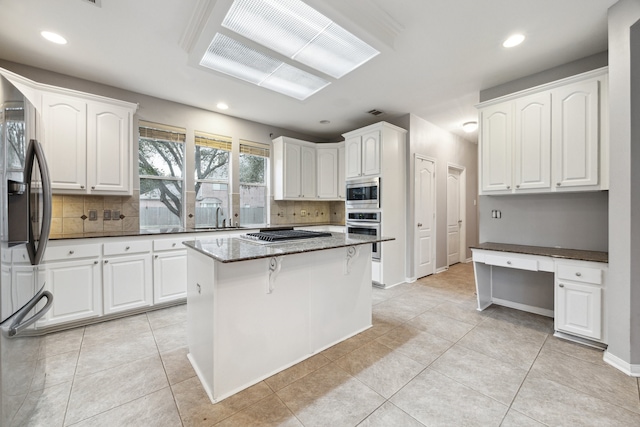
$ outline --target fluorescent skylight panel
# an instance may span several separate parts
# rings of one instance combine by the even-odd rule
[[[237,41],[217,32],[199,64],[214,70],[284,94],[302,100],[326,86],[329,82],[311,74],[286,64],[281,61],[256,51]]]
[[[300,0],[235,0],[222,23],[223,26],[270,49],[318,70],[335,78],[339,78],[376,56],[379,52],[346,30]]]

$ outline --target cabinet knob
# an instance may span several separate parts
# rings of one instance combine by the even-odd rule
[[[99,263],[98,262],[98,261],[94,261],[94,265]]]
[[[158,257],[158,255],[155,255],[155,259],[159,258]]]
[[[507,189],[510,189],[511,187],[512,186],[507,186]]]
[[[104,262],[106,265],[109,261],[108,260],[104,260]]]
[[[561,186],[561,182],[557,182],[559,183],[556,183],[557,186]]]
[[[71,249],[69,252],[69,255],[73,255],[74,253],[73,249],[72,251]]]
[[[176,245],[176,243],[172,243],[172,247],[175,247]]]
[[[129,250],[130,248],[130,246],[126,246],[125,249],[125,250]]]
[[[86,187],[83,185],[81,185],[80,188],[83,189]]]
[[[95,186],[92,186],[91,189],[94,190],[95,190]]]
[[[574,274],[578,277],[581,277],[581,272],[577,272]]]
[[[561,288],[565,287],[564,286],[564,284],[560,283],[559,286]]]
[[[520,187],[520,185],[516,185],[516,188],[519,189]]]
[[[418,223],[417,225],[418,227],[422,227],[423,224],[422,223]]]
[[[513,263],[511,261],[507,261],[507,264],[510,265]]]

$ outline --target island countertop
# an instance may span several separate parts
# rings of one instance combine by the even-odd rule
[[[333,232],[331,237],[320,237],[276,243],[260,243],[238,237],[216,238],[186,241],[182,243],[188,247],[204,254],[219,262],[226,263],[244,261],[270,257],[309,252],[345,247],[369,244],[380,242],[395,240],[391,237],[377,237],[361,235],[351,235]]]

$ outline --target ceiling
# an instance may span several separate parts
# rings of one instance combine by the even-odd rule
[[[478,118],[474,106],[479,100],[479,91],[607,50],[607,10],[616,0],[317,0],[305,1],[379,50],[381,54],[322,90],[302,101],[199,67],[198,60],[233,0],[97,0],[97,6],[86,0],[0,0],[2,23],[0,27],[0,58],[218,112],[217,103],[223,101],[230,107],[225,114],[289,129],[324,139],[339,139],[341,133],[372,123],[412,113],[470,141],[477,141],[477,132],[466,134],[460,128],[461,123]],[[523,44],[511,49],[502,48],[501,42],[515,31],[528,36]],[[66,45],[54,45],[39,36],[41,30],[57,31],[69,41]],[[373,109],[384,112],[376,117],[366,112]]]

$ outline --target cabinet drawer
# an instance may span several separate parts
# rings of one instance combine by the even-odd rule
[[[101,244],[77,244],[79,245],[49,246],[48,246],[45,252],[44,259],[45,261],[70,260],[84,258],[99,257],[101,250]]]
[[[152,242],[150,241],[132,241],[128,242],[122,242],[104,243],[104,256],[115,255],[121,255],[125,254],[151,252]]]
[[[578,265],[559,264],[557,267],[557,275],[560,280],[566,280],[578,282],[597,284],[602,284],[602,269]]]
[[[183,236],[179,238],[167,239],[159,239],[153,241],[153,247],[154,251],[186,249],[186,247],[182,243],[183,241],[194,240],[193,237]]]
[[[514,256],[502,255],[486,254],[484,259],[485,264],[493,265],[503,267],[534,271],[538,271],[538,262],[536,259],[524,258]]]

